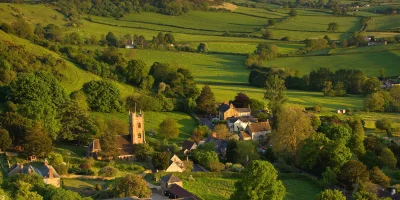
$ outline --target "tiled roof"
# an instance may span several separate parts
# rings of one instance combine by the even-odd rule
[[[241,134],[243,138],[251,138],[251,136],[247,133],[245,131],[241,131],[240,134]]]
[[[167,174],[169,175],[166,175],[162,177],[161,176],[161,180],[162,180],[168,183],[182,182],[182,180],[175,176],[171,174]]]
[[[256,132],[268,131],[272,129],[271,128],[269,122],[267,121],[268,122],[263,122],[253,123],[249,125],[249,129],[251,133]]]

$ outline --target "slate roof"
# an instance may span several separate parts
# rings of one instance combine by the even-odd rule
[[[251,133],[258,132],[267,131],[271,130],[271,128],[269,122],[267,121],[268,122],[263,122],[253,123],[248,126]]]
[[[202,199],[193,194],[188,191],[180,186],[175,184],[173,184],[168,190],[169,192],[175,194],[179,198],[190,199],[194,199],[199,200]]]
[[[217,109],[221,112],[224,113],[228,110],[230,109],[230,105],[228,104],[223,104]]]
[[[47,165],[43,166],[39,168],[40,174],[43,177],[49,177],[49,171],[52,170],[53,174],[53,178],[60,178],[59,174],[56,171],[51,165],[49,165],[45,166]]]
[[[251,109],[249,108],[234,108],[238,111],[237,112],[241,113],[246,112],[251,112]]]
[[[183,144],[182,145],[182,150],[191,150],[192,148],[195,143],[194,141],[189,140],[185,140]]]
[[[161,176],[161,180],[162,180],[168,183],[182,182],[182,180],[175,176],[171,174],[167,174],[169,175],[166,175],[162,177]]]

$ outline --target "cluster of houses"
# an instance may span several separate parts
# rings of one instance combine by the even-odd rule
[[[60,187],[60,176],[52,166],[48,164],[47,159],[41,167],[35,167],[31,165],[25,165],[25,166],[21,163],[17,163],[9,167],[7,175],[10,177],[11,176],[18,174],[27,174],[29,175],[36,174],[43,178],[44,182],[44,183],[52,185],[56,187]]]

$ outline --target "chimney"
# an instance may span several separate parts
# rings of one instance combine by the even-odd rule
[[[49,179],[53,179],[53,168],[52,167],[48,167],[49,173],[48,171],[49,175]]]

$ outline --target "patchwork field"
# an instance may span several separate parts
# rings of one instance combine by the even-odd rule
[[[399,20],[400,22],[400,16],[398,15],[390,15],[388,16],[372,17],[372,19],[368,21],[368,25],[367,30],[370,31],[399,31],[400,29],[400,25]]]

